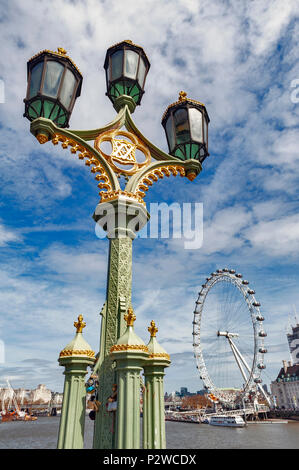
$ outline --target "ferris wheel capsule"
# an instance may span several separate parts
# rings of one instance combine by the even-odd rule
[[[262,331],[259,332],[259,336],[262,337],[266,337],[267,335],[267,333],[266,332],[262,330]]]
[[[255,307],[260,307],[261,306],[260,302],[258,302],[254,301],[252,305]]]
[[[230,274],[234,274],[237,272],[233,269],[232,269],[230,270],[229,271]]]
[[[247,290],[248,294],[253,295],[255,294],[255,290],[249,289],[248,288],[248,292]]]
[[[266,368],[266,367],[263,363],[259,363],[257,367],[262,370]]]
[[[263,321],[266,319],[261,315],[257,315],[256,318],[258,321]]]
[[[263,354],[267,353],[267,349],[263,347],[261,347],[260,349],[259,347],[259,352]]]
[[[258,384],[262,383],[262,380],[259,378],[255,378],[254,381],[257,385]]]
[[[225,273],[229,272],[228,268],[224,268],[221,270]]]
[[[241,278],[244,276],[242,274],[238,273],[236,275],[237,278]]]
[[[242,284],[244,285],[248,285],[249,283],[250,282],[246,280],[242,280]]]

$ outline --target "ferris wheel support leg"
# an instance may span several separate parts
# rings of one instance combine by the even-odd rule
[[[239,358],[243,363],[248,372],[250,373],[251,370],[250,369],[246,361],[240,352],[237,347],[230,338],[228,338],[230,343],[231,343],[231,347],[233,347],[236,353]],[[247,381],[247,378],[246,379]]]
[[[231,339],[232,338],[228,338],[229,341],[231,346],[232,350],[234,349],[236,354],[240,358],[248,372],[250,373],[250,370],[248,365],[236,346]],[[265,391],[260,384],[257,384],[260,391],[266,400],[267,402],[270,407],[272,406],[270,398],[267,395]],[[238,363],[239,367],[240,367],[238,360],[236,359]],[[244,378],[245,378],[243,374],[242,374]],[[244,379],[247,380],[247,379],[248,378]]]
[[[269,398],[264,390],[260,384],[258,384],[258,387],[261,392],[266,400],[270,408],[271,406],[272,408],[272,404],[270,398]]]
[[[247,377],[245,373],[241,363],[239,359],[238,351],[235,347],[235,346],[230,337],[228,337],[228,340],[233,353],[236,361],[237,363],[241,373],[246,383],[247,380]],[[242,357],[239,358],[242,359]]]

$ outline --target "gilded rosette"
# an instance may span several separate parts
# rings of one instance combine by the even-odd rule
[[[136,135],[130,132],[118,129],[113,129],[102,133],[95,139],[94,148],[104,157],[114,170],[116,172],[121,174],[132,175],[144,167],[149,165],[151,159],[151,155],[149,150]],[[112,150],[110,154],[104,152],[101,146],[105,142],[110,142]],[[136,157],[136,151],[139,150],[144,156],[144,161],[138,161]]]

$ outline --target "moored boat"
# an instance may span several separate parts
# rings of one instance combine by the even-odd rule
[[[237,416],[233,416],[217,415],[219,416],[215,416],[208,418],[208,423],[211,425],[219,426],[236,427],[243,427],[245,426],[245,422],[241,416],[235,415]]]
[[[1,422],[20,421],[33,421],[37,420],[37,417],[21,411],[17,412],[18,411],[8,411],[4,412],[4,410],[1,414]]]

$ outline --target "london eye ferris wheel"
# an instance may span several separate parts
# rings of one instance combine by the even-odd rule
[[[267,335],[263,327],[264,318],[260,310],[260,304],[255,297],[255,291],[249,287],[249,282],[234,270],[225,268],[212,273],[203,284],[196,301],[193,323],[193,346],[198,370],[204,386],[214,401],[233,409],[244,400],[258,393],[262,394],[269,404],[269,399],[262,387],[261,372],[265,369],[264,356],[267,352],[264,343],[264,339]]]

